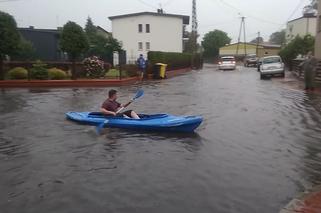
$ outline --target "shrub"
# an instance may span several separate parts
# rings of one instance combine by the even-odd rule
[[[122,76],[127,77],[134,77],[138,75],[139,69],[137,65],[133,64],[126,64],[121,66],[123,71],[122,72]],[[115,68],[119,70],[119,66],[115,66],[117,67]]]
[[[54,80],[62,80],[67,78],[67,76],[66,72],[65,72],[62,70],[56,68],[52,68],[48,70],[49,79]]]
[[[281,50],[280,53],[279,53],[283,60],[287,65],[291,65],[293,60],[299,55],[304,55],[308,53],[309,51],[313,51],[314,49],[314,45],[315,39],[314,37],[310,35],[307,35],[303,37],[298,36],[294,39]]]
[[[119,77],[120,74],[118,73],[121,72],[117,69],[111,69],[107,71],[105,75],[105,77],[110,78],[114,78]]]
[[[28,77],[28,71],[24,68],[21,67],[17,67],[12,69],[8,72],[8,78],[11,79],[15,80],[18,79],[27,79]]]
[[[85,67],[86,75],[87,77],[92,78],[99,78],[104,76],[105,75],[104,62],[98,59],[98,57],[94,56],[92,57],[86,58],[83,62]]]
[[[119,78],[120,74],[120,71],[117,69],[110,69],[105,75],[106,78]],[[123,70],[122,71],[122,77],[127,77],[129,76],[127,71]]]
[[[49,79],[48,78],[48,70],[44,67],[46,67],[46,64],[42,63],[41,61],[37,61],[30,70],[30,74],[32,79],[43,80]]]
[[[163,63],[168,65],[168,69],[178,69],[182,68],[191,67],[192,55],[193,54],[185,53],[163,52],[151,51],[149,52],[148,53],[148,58],[149,64],[153,65],[156,63]]]

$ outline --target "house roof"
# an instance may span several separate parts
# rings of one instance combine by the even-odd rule
[[[270,42],[262,42],[264,43],[259,43],[259,45],[267,48],[281,48],[281,45],[269,43]],[[256,43],[255,44],[256,46]]]
[[[138,16],[147,15],[155,16],[170,17],[174,17],[183,19],[183,24],[189,24],[190,18],[189,16],[173,14],[160,13],[152,12],[138,12],[140,13],[135,13],[122,15],[114,16],[109,17],[110,20],[118,19],[123,18]]]
[[[97,30],[98,29],[106,33],[106,34],[110,34],[110,32],[109,32],[103,28],[99,26],[97,26]]]
[[[288,23],[290,23],[301,19],[312,18],[317,18],[317,16],[313,15],[306,15],[301,17],[288,21]]]
[[[281,45],[272,44],[267,42],[262,42],[264,43],[260,43],[259,46],[262,48],[281,48]],[[237,44],[239,43],[231,43],[233,44],[228,44],[221,48],[232,46],[238,45]],[[258,44],[254,43],[246,43],[246,46],[255,46]],[[245,44],[242,42],[240,42],[241,47],[243,45]]]
[[[28,31],[37,32],[52,33],[59,33],[59,30],[57,29],[35,29],[34,27],[31,27],[27,28],[18,28],[18,30],[23,31]]]

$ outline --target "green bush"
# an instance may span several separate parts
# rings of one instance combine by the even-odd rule
[[[32,79],[41,80],[47,80],[49,76],[48,75],[48,70],[46,68],[46,64],[42,63],[41,61],[37,61],[30,70],[30,74]]]
[[[127,77],[134,77],[138,75],[139,70],[137,65],[135,64],[126,64],[121,66],[123,71],[122,72],[122,76]],[[119,70],[119,66],[114,67],[118,70]]]
[[[23,79],[27,79],[28,77],[28,71],[24,68],[21,67],[17,67],[12,69],[8,72],[8,78],[14,80]]]
[[[110,71],[109,69],[105,75],[106,78],[119,78],[120,74],[120,71],[117,69],[110,69]],[[127,71],[123,70],[122,71],[122,76],[123,78],[127,77],[131,77],[130,76]]]
[[[287,65],[291,65],[293,60],[299,55],[304,55],[308,53],[309,51],[313,51],[314,49],[315,38],[314,37],[310,35],[307,35],[303,37],[298,36],[296,37],[289,43],[284,47],[282,49],[279,54]]]
[[[66,72],[65,72],[62,70],[56,68],[52,68],[48,70],[48,75],[50,80],[62,80],[67,78],[67,76]]]
[[[148,61],[150,65],[154,65],[156,63],[163,63],[168,65],[168,69],[179,69],[189,67],[191,67],[192,55],[193,54],[185,53],[163,52],[153,51],[149,51],[151,52],[148,52]]]
[[[121,72],[117,69],[111,69],[107,71],[105,75],[105,77],[110,78],[115,78],[119,77],[120,74],[118,73]],[[123,76],[123,71],[122,74]]]

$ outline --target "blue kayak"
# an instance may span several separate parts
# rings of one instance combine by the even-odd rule
[[[178,132],[193,132],[203,121],[202,117],[198,116],[176,116],[168,114],[163,114],[145,115],[143,114],[139,115],[142,119],[138,120],[127,118],[110,116],[106,116],[101,113],[95,112],[66,112],[66,117],[71,120],[79,123],[97,126],[103,124],[104,127],[117,128],[131,129],[140,130],[157,131]]]

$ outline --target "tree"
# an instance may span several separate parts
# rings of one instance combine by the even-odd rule
[[[6,56],[9,55],[9,56],[17,52],[19,46],[20,36],[19,31],[18,33],[16,21],[14,19],[10,14],[3,12],[0,11],[0,80],[4,80],[3,61],[4,61]]]
[[[188,37],[188,40],[185,42],[184,47],[184,52],[189,53],[193,53],[197,52],[200,46],[198,42],[197,42],[199,35],[195,35],[197,34],[193,32],[185,32],[187,37]]]
[[[258,37],[256,38],[250,41],[252,42],[249,43],[255,43],[255,44],[259,43],[263,43],[264,42],[264,38],[262,37]]]
[[[88,38],[89,42],[93,42],[91,41],[94,40],[96,35],[97,35],[97,28],[93,23],[92,19],[89,17],[88,16],[87,21],[85,28],[85,32]]]
[[[286,43],[286,31],[284,30],[282,30],[278,32],[274,32],[273,35],[272,33],[270,37],[269,42],[274,44],[283,45]]]
[[[21,61],[27,60],[31,60],[35,59],[35,50],[32,43],[31,42],[26,40],[22,37],[19,43],[18,48],[16,53],[12,55],[11,59],[14,60],[23,60]]]
[[[101,59],[106,60],[111,62],[112,60],[112,56],[114,51],[118,51],[122,50],[121,45],[118,41],[118,40],[113,38],[112,35],[105,36],[101,34],[99,34],[97,28],[94,24],[90,17],[88,17],[87,22],[85,27],[85,31],[89,42],[90,47],[88,52],[87,53],[88,56],[97,56]]]
[[[303,37],[303,38],[299,36],[295,37],[295,39],[294,39],[280,51],[280,55],[287,65],[288,64],[291,68],[292,63],[292,59],[293,60],[299,55],[306,55],[309,51],[313,51],[314,49],[315,38],[314,37],[310,35],[307,35]]]
[[[219,48],[220,48],[231,42],[231,38],[228,37],[227,33],[224,32],[219,30],[215,30],[210,32],[209,32],[206,34],[205,35],[202,42],[202,45],[204,49],[204,56],[207,57],[218,57],[219,53]]]
[[[64,25],[61,35],[60,44],[62,50],[66,52],[67,52],[69,60],[71,60],[72,64],[72,78],[76,80],[76,74],[75,63],[77,58],[87,51],[87,50],[89,46],[88,41],[86,35],[81,27],[77,24],[73,22],[70,21]]]
[[[108,37],[98,34],[95,34],[97,35],[93,36],[90,42],[90,47],[88,52],[87,53],[88,56],[97,56],[101,59],[105,61],[111,61],[113,53],[113,52],[117,51],[117,52],[121,50],[122,49],[121,45],[118,41],[118,40],[113,38],[112,36]]]

